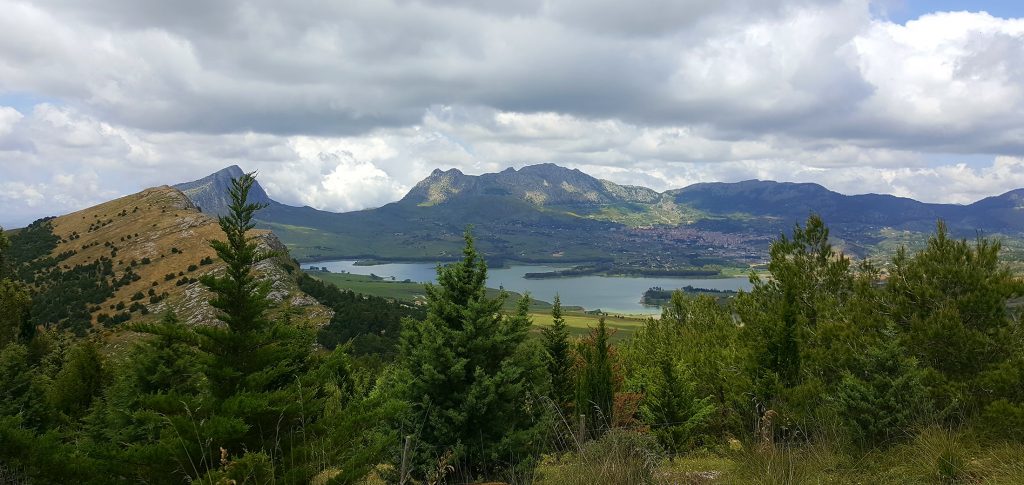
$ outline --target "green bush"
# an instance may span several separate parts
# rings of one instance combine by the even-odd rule
[[[1005,399],[1000,399],[985,407],[978,420],[978,429],[985,435],[992,438],[1024,441],[1024,405],[1012,403]]]
[[[914,359],[903,356],[903,349],[892,340],[877,347],[869,349],[863,356],[856,373],[846,370],[837,386],[832,399],[836,403],[838,417],[843,421],[854,440],[862,446],[868,447],[881,444],[891,439],[904,436],[922,417],[928,415],[928,398],[922,370],[918,368]]]

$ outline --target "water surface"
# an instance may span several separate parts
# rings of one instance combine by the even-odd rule
[[[551,301],[556,293],[560,296],[563,305],[584,307],[589,310],[599,309],[611,313],[648,314],[660,313],[660,308],[644,306],[640,302],[642,294],[651,287],[674,289],[686,286],[722,290],[751,289],[747,277],[729,278],[625,277],[613,276],[588,276],[548,279],[524,279],[524,274],[531,272],[544,272],[564,269],[568,266],[536,265],[512,265],[506,268],[492,268],[488,270],[488,286],[522,293],[529,292],[535,299]],[[436,263],[391,263],[368,266],[357,266],[353,260],[304,263],[303,268],[326,268],[330,271],[366,275],[372,274],[397,281],[434,282],[436,275]]]

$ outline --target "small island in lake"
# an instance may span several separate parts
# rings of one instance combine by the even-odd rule
[[[695,287],[688,285],[678,289],[665,289],[661,287],[653,287],[645,291],[641,299],[641,304],[649,306],[660,306],[668,303],[671,299],[672,294],[676,291],[681,291],[687,294],[698,295],[709,295],[718,298],[728,298],[734,296],[737,292],[729,290],[720,290]]]

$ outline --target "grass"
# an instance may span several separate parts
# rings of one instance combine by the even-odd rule
[[[654,481],[660,483],[687,484],[714,483],[722,477],[727,476],[733,472],[737,465],[735,459],[704,452],[698,453],[663,461],[654,473]]]
[[[398,281],[348,273],[331,273],[312,271],[307,273],[316,278],[335,285],[343,289],[347,289],[357,293],[414,302],[423,302],[426,297],[425,285],[421,283]],[[538,312],[550,310],[552,304],[539,300],[531,299],[531,311]],[[506,302],[506,310],[514,309],[521,295],[514,292],[507,292],[509,296]],[[499,296],[499,290],[487,288],[488,297],[493,298]]]
[[[605,321],[607,326],[615,331],[610,339],[615,342],[627,339],[638,329],[644,325],[647,317],[635,316],[606,316]],[[599,321],[600,316],[574,311],[564,312],[563,316],[572,336],[583,336],[589,333],[590,329],[596,327]],[[553,320],[549,312],[540,313],[530,313],[536,328],[551,326]]]
[[[307,272],[315,278],[333,284],[342,289],[347,289],[357,293],[409,301],[422,301],[426,295],[423,284],[379,279],[375,279],[367,275],[360,275],[344,273]]]
[[[210,239],[223,239],[224,235],[215,219],[197,211],[182,193],[167,187],[157,187],[113,200],[53,219],[53,233],[62,239],[52,254],[74,251],[73,255],[60,264],[70,266],[92,263],[101,257],[112,257],[114,273],[121,275],[129,268],[141,278],[118,289],[115,294],[92,311],[94,326],[105,331],[105,337],[113,344],[118,345],[131,338],[118,330],[108,331],[95,322],[99,313],[116,314],[116,303],[129,305],[134,294],[143,293],[149,314],[132,313],[132,321],[156,320],[165,309],[172,309],[187,323],[212,322],[213,310],[205,302],[205,293],[198,283],[176,284],[182,278],[196,279],[205,274],[223,269],[223,264],[209,245]],[[298,286],[286,275],[282,263],[271,267],[267,276],[277,282],[275,288],[293,296]],[[296,307],[298,320],[311,323],[322,323],[326,314],[317,306]],[[166,299],[158,303],[149,303],[149,290],[158,295],[167,294]],[[213,260],[212,264],[200,264],[205,257]],[[255,231],[259,235],[265,235],[267,231]]]
[[[854,452],[830,442],[815,442],[799,445],[777,445],[771,450],[759,451],[748,445],[742,450],[720,452],[700,451],[670,459],[662,458],[644,483],[663,484],[802,484],[806,483],[894,485],[955,484],[1024,484],[1024,443],[990,441],[979,438],[964,430],[928,427],[911,436],[904,442],[885,448]],[[575,453],[567,453],[558,460],[548,460],[541,465],[539,483],[563,483],[551,480],[563,477],[585,476],[594,464]]]
[[[603,207],[598,213],[585,216],[592,219],[616,222],[631,227],[639,227],[657,225],[679,225],[683,220],[683,216],[676,208],[674,204],[660,204],[658,205],[643,205],[639,207],[632,207],[628,205],[611,205]]]
[[[557,463],[549,463],[538,471],[535,483],[543,485],[609,485],[650,483],[655,474],[662,456],[654,439],[650,434],[618,429],[613,429],[600,438],[586,443]]]

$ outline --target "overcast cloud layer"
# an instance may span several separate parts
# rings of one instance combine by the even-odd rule
[[[631,1],[597,0],[474,2],[466,0],[339,2],[326,0],[221,2],[139,2],[135,0],[0,2],[0,225],[17,226],[43,215],[63,213],[151,186],[194,179],[233,163],[256,170],[269,193],[281,202],[338,211],[377,206],[395,200],[433,169],[455,167],[472,174],[551,161],[615,181],[663,190],[702,181],[735,181],[752,178],[817,182],[842,193],[891,193],[927,201],[964,203],[1024,186],[1024,19],[997,18],[982,12],[933,12],[901,25],[887,20],[866,0]]]

